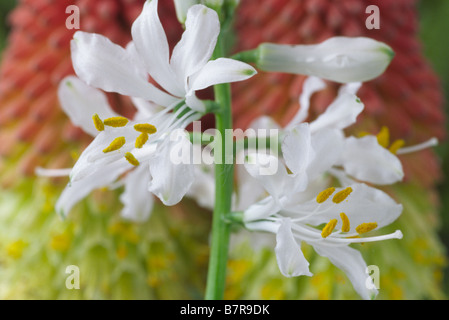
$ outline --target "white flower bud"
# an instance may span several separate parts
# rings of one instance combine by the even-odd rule
[[[282,72],[315,76],[326,79],[342,83],[357,82],[367,81],[377,77],[384,72],[394,56],[394,51],[387,45],[381,42],[371,39],[363,37],[349,38],[351,37],[334,37],[316,45],[280,45],[268,43],[261,44],[258,49],[257,65],[261,70],[276,72]]]

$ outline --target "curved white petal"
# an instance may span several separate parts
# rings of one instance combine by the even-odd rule
[[[154,202],[154,197],[148,190],[148,184],[150,180],[150,176],[148,164],[142,164],[127,174],[123,180],[125,189],[123,193],[120,196],[120,200],[124,206],[121,212],[121,216],[125,219],[137,222],[143,222],[148,220],[152,211]]]
[[[142,12],[132,25],[132,37],[136,48],[145,66],[147,71],[153,78],[160,85],[169,92],[176,96],[180,97],[184,95],[184,82],[176,79],[175,75],[169,63],[169,47],[165,32],[159,18],[157,10],[158,6],[158,0],[145,1]]]
[[[296,46],[265,43],[259,46],[259,58],[257,62],[258,67],[266,71],[270,71],[292,73],[317,76],[321,78],[343,83],[356,82],[363,82],[375,78],[384,72],[394,56],[394,52],[388,45],[369,38],[359,37],[334,37],[316,45],[298,45]]]
[[[128,166],[125,159],[122,161],[117,161],[98,168],[94,173],[79,180],[70,182],[63,191],[58,200],[55,206],[56,211],[63,217],[67,216],[75,204],[76,204],[84,198],[94,190],[103,187],[107,186],[114,182],[120,175],[129,170],[130,166]]]
[[[135,60],[127,50],[113,43],[107,38],[98,34],[91,34],[77,30],[71,43],[71,50],[73,66],[78,77],[89,85],[103,90],[107,92],[116,92],[125,95],[143,98],[154,102],[167,107],[177,99],[158,89],[141,77],[141,71],[136,68]]]
[[[311,142],[311,133],[309,123],[301,123],[286,133],[281,145],[283,157],[287,166],[294,175],[300,175],[305,174],[308,167],[315,157],[315,152],[312,147]]]
[[[371,281],[367,272],[367,266],[360,252],[348,246],[334,247],[336,246],[331,247],[315,243],[312,244],[317,253],[322,256],[327,257],[334,265],[342,270],[348,277],[357,293],[364,299],[374,299],[378,292]]]
[[[124,157],[126,152],[131,152],[134,148],[135,141],[139,134],[138,132],[133,129],[132,125],[127,127],[107,129],[99,133],[95,138],[82,153],[72,169],[70,177],[71,181],[74,182],[94,173],[95,172],[100,170],[103,166],[113,162],[124,160],[124,164],[129,168],[133,166],[127,162]],[[120,149],[112,152],[104,153],[103,150],[109,146],[113,140],[118,137],[125,137],[126,143]]]
[[[113,111],[108,102],[106,95],[101,91],[89,86],[75,76],[68,76],[61,81],[58,88],[58,95],[61,106],[65,113],[69,116],[72,123],[81,128],[87,133],[95,137],[99,132],[95,127],[92,118],[93,114],[98,114],[101,119],[118,116],[118,114]]]
[[[281,207],[278,200],[277,202],[272,196],[268,196],[262,200],[251,205],[244,211],[244,215],[243,220],[247,223],[260,220],[265,219],[281,210]]]
[[[282,274],[287,277],[294,277],[303,275],[310,276],[314,275],[309,270],[309,262],[305,258],[300,247],[293,236],[291,228],[291,220],[288,218],[283,218],[276,235],[276,243],[275,251],[278,265]]]
[[[189,89],[193,91],[201,90],[214,85],[224,83],[228,83],[242,81],[248,79],[258,72],[251,66],[245,63],[235,60],[227,58],[220,58],[218,59],[209,61],[196,73],[189,78]]]
[[[292,183],[293,177],[290,177],[284,165],[280,162],[278,158],[272,155],[260,152],[258,153],[249,153],[245,160],[244,166],[247,171],[253,178],[257,179],[268,193],[277,201],[286,193],[290,183]]]
[[[175,47],[173,51],[170,63],[174,71],[179,79],[183,79],[185,88],[188,88],[187,78],[200,70],[209,60],[215,48],[217,39],[220,32],[220,24],[218,16],[214,10],[210,9],[203,5],[193,5],[188,11],[185,25],[186,27],[181,39]]]
[[[310,125],[312,132],[315,132],[321,129],[326,128],[339,129],[343,129],[355,123],[358,116],[364,109],[364,105],[358,97],[353,94],[343,91],[338,96],[328,107],[324,113],[320,115],[317,119],[313,121]]]
[[[381,185],[391,184],[402,180],[404,176],[402,165],[399,159],[393,153],[379,145],[375,136],[367,136],[360,138],[350,137],[346,139],[343,153],[340,161],[346,172],[348,174],[359,180],[373,183]]]
[[[157,153],[150,161],[150,171],[152,178],[149,184],[148,190],[157,196],[164,204],[168,206],[177,204],[189,190],[194,180],[194,167],[191,161],[192,144],[183,132],[182,129],[176,139],[166,138],[157,149]]]
[[[300,107],[295,115],[291,121],[287,124],[286,128],[289,128],[299,124],[307,119],[309,110],[311,97],[314,93],[324,89],[326,86],[325,82],[319,78],[313,76],[308,78],[304,81],[302,92],[299,99]]]
[[[324,129],[314,133],[311,137],[311,146],[315,152],[315,156],[308,166],[307,169],[307,173],[309,180],[314,180],[328,171],[337,163],[340,158],[343,151],[344,143],[344,136],[342,130],[330,129]]]

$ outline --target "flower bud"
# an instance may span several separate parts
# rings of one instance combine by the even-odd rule
[[[258,55],[256,63],[259,68],[265,71],[282,72],[315,76],[341,83],[358,82],[367,81],[377,77],[384,72],[394,56],[394,51],[387,45],[381,42],[371,39],[363,37],[334,37],[316,45],[281,45],[268,43],[264,43],[259,46],[257,51]]]

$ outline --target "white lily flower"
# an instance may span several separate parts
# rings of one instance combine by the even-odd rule
[[[402,165],[396,155],[420,150],[437,142],[433,139],[414,147],[402,147],[401,141],[396,141],[390,145],[388,132],[384,130],[377,136],[368,135],[360,138],[346,137],[343,130],[355,122],[358,115],[364,108],[363,104],[355,94],[361,84],[353,83],[342,86],[336,99],[318,118],[310,123],[303,122],[308,116],[309,101],[313,93],[324,88],[324,84],[320,79],[312,77],[306,80],[300,100],[301,108],[285,128],[281,129],[282,145],[282,156],[259,154],[255,150],[246,157],[250,160],[244,166],[248,174],[263,187],[268,194],[257,201],[243,209],[243,221],[249,230],[265,231],[276,234],[277,244],[275,250],[280,271],[286,276],[311,275],[306,261],[300,250],[301,240],[311,244],[318,254],[328,257],[333,264],[345,271],[358,293],[364,298],[372,298],[376,292],[365,286],[367,278],[365,262],[359,252],[347,245],[355,243],[401,238],[403,234],[399,231],[387,235],[365,238],[354,238],[358,235],[390,224],[401,214],[402,206],[398,204],[385,193],[358,181],[384,185],[400,181],[403,177]],[[254,126],[280,127],[272,120],[266,117],[255,121]],[[261,169],[267,163],[277,163],[276,168],[272,169],[272,175],[261,175]],[[328,176],[336,177],[343,187],[325,189],[329,182]],[[324,224],[325,228],[318,228]]]
[[[334,37],[316,45],[283,45],[268,43],[264,43],[259,46],[257,50],[256,65],[261,69],[265,71],[282,72],[300,74],[319,77],[341,83],[362,82],[375,78],[384,72],[387,67],[394,56],[393,50],[387,45],[381,42],[371,39],[363,37]]]
[[[360,237],[360,235],[390,224],[402,213],[402,205],[396,203],[386,193],[363,184],[354,184],[345,188],[334,188],[326,189],[313,198],[306,200],[300,196],[291,194],[283,199],[282,209],[270,207],[271,213],[266,217],[256,217],[252,215],[251,220],[247,220],[249,216],[245,211],[245,224],[248,229],[255,231],[263,231],[276,234],[276,246],[275,251],[279,268],[283,275],[289,277],[305,275],[312,276],[308,263],[301,251],[301,241],[311,244],[317,253],[330,259],[331,262],[345,272],[360,296],[365,299],[373,299],[378,292],[371,286],[366,287],[367,275],[365,271],[367,266],[360,253],[356,250],[349,247],[350,244],[371,242],[392,239],[402,239],[402,233],[398,230],[393,233],[385,235],[368,237]],[[323,229],[319,227],[325,225]]]
[[[169,158],[170,151],[180,143],[191,145],[190,141],[185,138],[180,141],[170,141],[170,133],[178,129],[183,129],[191,122],[202,116],[185,106],[180,106],[176,111],[170,112],[170,108],[159,108],[140,99],[134,99],[138,111],[134,119],[130,120],[120,116],[113,111],[108,103],[104,93],[89,86],[75,76],[68,76],[60,83],[59,96],[63,109],[74,123],[95,137],[88,147],[84,150],[75,165],[70,171],[70,181],[56,204],[56,210],[63,216],[67,215],[73,206],[95,189],[106,186],[124,185],[125,190],[119,198],[123,204],[122,216],[127,219],[141,222],[149,218],[153,205],[153,195],[158,196],[165,205],[173,205],[181,200],[193,182],[193,166],[173,163]],[[42,175],[63,175],[67,170],[41,170],[37,172]]]
[[[175,105],[184,100],[191,109],[201,112],[205,112],[205,105],[196,97],[195,92],[217,84],[246,80],[256,74],[255,69],[249,65],[236,60],[225,58],[210,60],[215,47],[220,30],[220,23],[216,12],[200,4],[192,6],[188,9],[185,24],[185,30],[180,41],[174,48],[170,58],[168,42],[157,12],[158,0],[145,1],[142,12],[132,25],[132,33],[133,45],[125,49],[113,43],[104,36],[77,31],[71,43],[72,59],[75,71],[80,78],[90,85],[108,92],[116,92],[121,94],[154,102],[159,105],[167,107]],[[165,91],[156,87],[146,79],[149,74]]]

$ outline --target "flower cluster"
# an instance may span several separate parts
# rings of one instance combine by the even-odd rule
[[[204,172],[201,166],[185,161],[174,163],[171,155],[178,150],[195,148],[188,134],[178,135],[176,140],[171,139],[173,132],[184,129],[207,113],[221,113],[209,109],[207,102],[199,99],[194,92],[216,85],[246,80],[256,74],[256,69],[245,62],[252,62],[262,71],[291,72],[309,75],[299,99],[301,109],[283,129],[268,117],[257,119],[251,127],[278,130],[280,146],[274,153],[259,149],[245,149],[245,164],[238,167],[237,186],[233,203],[234,217],[249,230],[276,234],[275,252],[280,271],[286,276],[312,275],[307,261],[301,251],[301,241],[309,243],[318,254],[329,258],[331,262],[344,271],[362,298],[373,298],[377,291],[371,286],[366,286],[366,264],[360,253],[349,244],[402,238],[401,230],[390,234],[365,237],[366,233],[391,224],[402,213],[402,206],[375,186],[393,184],[402,180],[404,173],[397,154],[418,150],[433,144],[433,139],[420,146],[404,148],[401,139],[390,144],[386,129],[376,136],[346,137],[344,130],[354,123],[365,107],[356,94],[362,82],[376,77],[385,70],[393,56],[392,50],[385,44],[366,38],[332,38],[318,45],[286,46],[265,43],[254,50],[235,55],[235,59],[220,57],[212,59],[220,32],[220,18],[215,11],[201,4],[195,4],[178,13],[186,25],[182,37],[170,54],[167,39],[157,13],[158,0],[147,1],[132,27],[132,41],[124,49],[101,35],[77,32],[71,43],[72,61],[77,76],[66,77],[60,84],[59,95],[62,107],[73,123],[94,137],[72,168],[58,171],[39,169],[41,175],[70,174],[70,181],[56,204],[57,211],[66,216],[77,202],[97,188],[125,186],[120,199],[123,204],[122,217],[137,221],[148,220],[156,196],[166,205],[177,204],[187,195],[210,207],[214,207],[214,177]],[[320,78],[343,83],[337,97],[320,116],[307,123],[311,96],[326,86]],[[131,120],[112,111],[104,92],[114,92],[131,97],[137,111]],[[266,170],[262,170],[267,163],[276,165]]]

